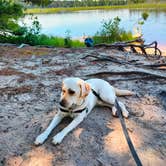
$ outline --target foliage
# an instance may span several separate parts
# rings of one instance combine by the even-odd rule
[[[84,10],[94,10],[101,9],[105,10],[118,9],[138,9],[153,10],[151,9],[156,10],[160,10],[165,11],[166,9],[166,3],[157,3],[159,4],[153,3],[149,4],[145,3],[143,4],[136,4],[120,5],[103,6],[91,6],[87,7],[89,6],[81,7],[60,7],[52,8],[54,7],[50,8],[29,8],[23,12],[27,13],[25,14],[31,14],[31,13],[35,14],[40,13],[51,13],[66,12],[70,12]]]
[[[38,6],[55,8],[64,7],[85,7],[89,6],[87,7],[96,6],[105,6],[118,5],[122,5],[133,4],[144,3],[148,1],[146,0],[24,0],[24,2],[28,3],[32,3],[32,5],[38,5]],[[154,0],[155,2],[157,1],[161,1],[159,0]]]
[[[149,16],[150,15],[146,12],[144,12],[141,14],[141,18],[139,18],[137,24],[142,25],[143,25]]]
[[[150,15],[146,12],[143,12],[142,15],[141,15],[143,20],[146,21],[149,16]]]
[[[135,23],[133,28],[134,34],[135,37],[139,37],[143,35],[142,32],[142,27],[146,20],[148,19],[149,15],[147,12],[143,12],[141,15],[141,18],[138,19],[136,23]]]
[[[24,43],[29,44],[33,46],[34,45],[44,45],[60,47],[66,47],[65,43],[64,42],[64,38],[53,36],[49,36],[42,34],[40,35],[32,35],[28,37],[29,36],[8,36],[4,38],[1,38],[1,42],[8,42],[16,44],[20,44]],[[72,40],[71,46],[69,47],[84,47],[84,43],[79,41],[80,40]]]
[[[11,0],[8,1],[0,0],[0,5],[1,3],[0,9],[3,8],[0,11],[1,16],[7,16],[2,18],[4,18],[4,22],[1,22],[4,24],[0,24],[1,29],[0,30],[1,31],[0,36],[0,42],[6,43],[4,42],[19,44],[24,43],[32,45],[47,45],[61,47],[77,47],[85,45],[81,42],[77,41],[72,41],[69,32],[66,33],[67,42],[66,44],[64,38],[50,36],[42,35],[40,34],[41,26],[37,18],[32,15],[31,18],[32,22],[31,26],[27,26],[26,24],[23,24],[23,26],[19,26],[17,22],[18,19],[23,15],[22,12],[22,6],[15,3]],[[1,18],[0,18],[1,20],[3,19]],[[6,20],[6,25],[5,23]],[[10,26],[10,30],[9,28]]]
[[[36,4],[36,5],[44,7],[49,5],[53,0],[23,0],[27,3],[29,3]]]
[[[32,25],[30,26],[25,25],[27,24],[23,24],[23,26],[19,26],[17,22],[18,19],[23,16],[22,6],[21,5],[14,2],[14,0],[0,0],[0,20],[3,24],[0,24],[0,42],[7,42],[14,43],[18,44],[25,43],[32,45],[47,45],[61,47],[83,47],[84,43],[77,40],[72,40],[70,35],[70,31],[66,31],[66,35],[65,38],[56,37],[43,35],[40,34],[41,26],[37,18],[32,16],[31,15]],[[127,32],[123,29],[119,27],[120,22],[120,18],[117,17],[112,20],[106,21],[103,22],[101,30],[93,37],[95,44],[98,43],[106,42],[110,43],[118,41],[122,41],[129,40],[133,39],[131,32]],[[148,14],[143,12],[142,16],[142,20],[139,21],[144,21],[148,18]],[[102,3],[101,1],[97,1],[98,3]],[[90,3],[90,1],[87,2]]]
[[[25,43],[33,45],[35,45],[35,43],[38,43],[38,39],[37,36],[40,32],[41,28],[41,26],[37,18],[38,17],[35,17],[31,16],[32,24],[31,26],[27,26],[25,23],[23,26],[19,26],[18,24],[17,29],[13,29],[13,30],[10,34],[6,33],[0,34],[0,42],[4,42],[19,43]]]
[[[131,32],[127,32],[123,29],[119,27],[119,26],[121,19],[118,17],[113,18],[115,19],[111,19],[107,22],[105,21],[103,22],[101,30],[97,32],[93,38],[95,43],[95,44],[100,43],[106,42],[107,43],[111,43],[119,41],[124,41],[133,39],[132,34]]]
[[[21,4],[17,3],[13,0],[0,0],[0,31],[5,33],[6,32],[11,32],[11,33],[19,28],[19,26],[17,22],[18,19],[23,16],[23,8]]]
[[[146,0],[128,0],[128,3],[142,3],[146,2]]]
[[[125,0],[117,0],[119,1],[115,0],[81,0],[83,1],[77,0],[25,0],[23,1],[30,3],[28,2],[32,2],[32,4],[35,4],[39,6],[43,6],[56,7],[77,7],[94,6],[102,6],[107,5],[105,6],[110,5],[123,5],[127,3],[127,1]]]
[[[67,48],[71,47],[72,43],[71,37],[70,34],[71,33],[70,30],[67,30],[66,32],[66,36],[64,40],[64,43],[65,47],[69,47]]]

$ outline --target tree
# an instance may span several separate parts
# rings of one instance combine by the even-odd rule
[[[0,31],[3,32],[9,32],[11,33],[19,28],[19,26],[17,22],[18,19],[22,16],[23,16],[23,6],[15,1],[13,0],[0,0]]]
[[[52,1],[53,3],[53,0],[24,0],[24,1],[29,3],[30,1],[32,4],[36,4],[36,5],[44,7],[44,6],[48,6]]]

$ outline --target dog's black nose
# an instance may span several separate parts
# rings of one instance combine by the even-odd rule
[[[64,107],[66,106],[66,100],[61,100],[59,104]]]

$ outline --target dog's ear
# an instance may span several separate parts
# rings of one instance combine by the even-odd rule
[[[82,81],[79,81],[78,83],[80,87],[80,97],[84,97],[83,98],[87,96],[89,93],[91,89],[90,85],[84,81],[80,80]]]

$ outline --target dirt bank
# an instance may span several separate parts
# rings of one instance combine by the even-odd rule
[[[149,67],[150,64],[156,64],[166,63],[166,57],[159,60],[149,60],[141,55],[127,54],[115,50],[103,49],[85,49],[46,48],[28,47],[19,49],[15,46],[0,46],[0,53],[0,165],[13,166],[110,166],[134,166],[135,164],[128,147],[122,131],[119,119],[112,116],[111,112],[108,108],[96,107],[92,112],[74,131],[67,135],[62,144],[55,146],[51,144],[52,137],[60,130],[70,122],[70,119],[65,119],[53,132],[47,141],[42,146],[34,147],[33,143],[37,135],[43,131],[56,113],[56,104],[59,98],[62,79],[69,76],[76,76],[85,79],[95,77],[102,78],[110,82],[114,86],[123,89],[128,89],[134,91],[136,95],[129,97],[120,98],[126,105],[130,113],[130,118],[126,120],[127,127],[132,140],[144,166],[165,166],[166,158],[166,72],[165,67]],[[95,57],[101,58],[105,57],[104,61]],[[93,77],[94,72],[99,74]],[[92,76],[86,76],[91,73]]]

